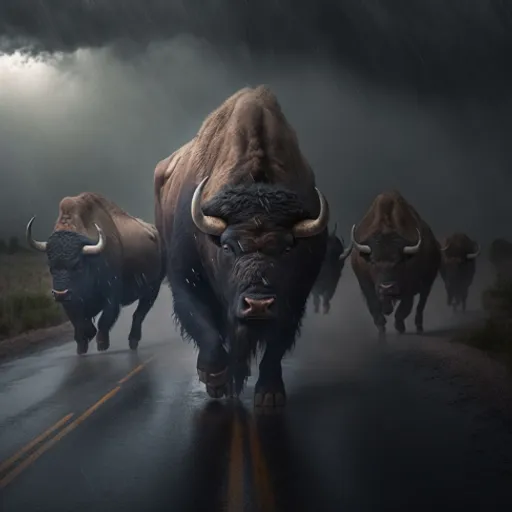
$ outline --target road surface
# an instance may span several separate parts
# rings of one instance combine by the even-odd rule
[[[296,350],[283,364],[289,399],[283,414],[254,416],[252,406],[255,370],[240,404],[210,400],[196,377],[194,348],[180,340],[172,325],[168,288],[162,289],[160,299],[146,319],[139,351],[131,354],[127,342],[132,308],[126,309],[114,330],[111,350],[97,354],[94,342],[87,357],[77,357],[72,342],[6,363],[0,367],[0,495],[2,512],[161,511],[334,511],[487,510],[512,510],[512,424],[508,415],[510,380],[502,368],[446,341],[441,330],[456,321],[446,309],[439,282],[425,313],[425,336],[390,334],[387,344],[380,344],[350,269],[346,268],[329,316],[309,314]],[[474,290],[470,306],[475,309],[479,297]]]

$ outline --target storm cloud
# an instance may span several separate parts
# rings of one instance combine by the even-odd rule
[[[507,90],[512,85],[509,62],[512,55],[512,16],[506,2],[489,1],[442,2],[438,0],[313,2],[309,5],[289,1],[258,3],[249,9],[245,2],[83,1],[30,2],[23,0],[4,0],[0,5],[0,68],[0,180],[0,208],[2,236],[21,231],[31,215],[38,214],[35,236],[42,239],[50,232],[60,198],[86,190],[101,192],[135,215],[153,220],[153,170],[156,163],[194,136],[206,114],[242,86],[266,83],[276,92],[285,113],[298,132],[301,147],[317,173],[319,185],[329,198],[333,217],[345,237],[379,191],[396,187],[412,202],[440,236],[456,229],[465,230],[484,241],[509,233],[512,152],[510,145],[512,110]],[[36,58],[22,65],[19,49]]]
[[[315,2],[299,0],[264,0],[256,2],[221,0],[210,2],[195,0],[39,0],[3,0],[0,5],[0,48],[11,52],[21,47],[34,52],[73,51],[80,48],[100,48],[107,45],[115,45],[128,56],[153,42],[167,40],[186,33],[204,40],[229,56],[234,45],[244,45],[254,56],[283,55],[328,55],[336,62],[383,84],[414,88],[423,92],[450,94],[496,94],[505,92],[512,81],[510,58],[512,47],[512,3],[502,0],[319,0]]]

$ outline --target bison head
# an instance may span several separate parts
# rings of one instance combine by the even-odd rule
[[[442,259],[444,269],[447,275],[455,277],[457,273],[467,266],[469,262],[473,261],[480,255],[480,247],[478,243],[471,243],[469,239],[467,239],[467,243],[456,243],[460,241],[455,239],[455,243],[451,243],[449,239],[441,249]]]
[[[248,186],[227,186],[204,205],[200,202],[206,178],[196,188],[191,205],[192,218],[197,228],[208,236],[207,242],[213,263],[212,279],[216,282],[217,291],[228,307],[230,323],[239,327],[251,325],[253,329],[274,325],[276,320],[288,318],[296,323],[300,321],[307,298],[320,269],[325,253],[327,234],[326,230],[329,214],[327,201],[317,189],[320,206],[320,212],[317,218],[311,218],[294,192],[275,185],[255,183]]]
[[[54,231],[46,243],[34,240],[32,236],[32,226],[35,216],[27,224],[26,235],[29,246],[36,250],[47,254],[49,267],[53,282],[52,294],[57,302],[83,301],[90,296],[96,279],[94,272],[97,267],[97,261],[93,267],[90,260],[102,252],[106,244],[106,240],[100,227],[95,224],[99,237],[98,241],[94,242],[82,234],[72,231]]]
[[[373,283],[375,284],[375,290],[381,304],[383,313],[387,315],[392,313],[395,303],[407,288],[407,270],[410,260],[414,258],[420,249],[422,242],[421,231],[417,229],[418,240],[413,244],[395,231],[387,232],[378,232],[364,240],[357,241],[355,235],[356,225],[353,225],[351,235],[352,242],[361,257],[368,263]]]

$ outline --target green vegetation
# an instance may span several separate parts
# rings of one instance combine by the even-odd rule
[[[482,301],[484,309],[487,313],[487,317],[484,323],[479,327],[466,334],[459,340],[480,349],[484,350],[498,357],[512,366],[512,279],[506,280],[496,280],[495,284],[483,292]]]
[[[0,243],[0,340],[14,336],[30,330],[54,326],[66,321],[65,314],[61,306],[55,303],[51,296],[51,278],[47,268],[46,256],[33,253],[19,247],[17,239],[13,237],[7,243]]]

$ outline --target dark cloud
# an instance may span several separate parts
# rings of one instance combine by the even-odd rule
[[[275,91],[330,202],[333,216],[345,237],[378,192],[397,187],[418,209],[440,236],[461,229],[483,241],[510,235],[512,167],[512,105],[508,95],[512,33],[507,3],[490,0],[467,0],[321,1],[307,6],[290,0],[270,2],[216,1],[146,1],[4,0],[0,3],[0,45],[13,59],[0,55],[0,230],[0,236],[22,231],[30,215],[38,213],[35,235],[42,239],[50,232],[60,198],[87,190],[101,192],[135,215],[153,220],[153,170],[156,163],[194,136],[205,116],[240,87],[266,83]],[[39,58],[24,66],[16,66],[18,48],[28,49]]]
[[[34,233],[39,239],[47,236],[56,217],[59,199],[85,190],[101,192],[135,215],[153,220],[153,170],[156,163],[194,136],[205,116],[236,90],[248,84],[268,83],[276,93],[287,116],[296,129],[303,150],[314,167],[319,183],[330,201],[333,219],[338,221],[339,231],[347,238],[351,224],[360,218],[377,192],[396,187],[414,204],[439,235],[461,229],[485,241],[503,234],[508,235],[512,206],[509,200],[511,153],[508,144],[512,126],[509,102],[502,102],[499,107],[469,101],[421,100],[379,89],[345,71],[333,68],[330,59],[253,58],[242,51],[233,51],[231,61],[225,61],[205,42],[186,35],[168,42],[151,44],[145,52],[125,61],[110,49],[87,50],[18,68],[3,63],[0,96],[0,153],[2,157],[0,199],[1,230],[5,233],[21,232],[31,214],[39,214]]]
[[[101,47],[114,44],[127,56],[151,42],[171,39],[178,35],[189,34],[207,41],[228,54],[234,45],[244,45],[254,56],[327,54],[336,62],[382,84],[411,88],[416,91],[440,94],[479,95],[491,99],[506,92],[512,83],[512,4],[506,0],[337,0],[262,0],[255,2],[239,0],[219,0],[208,2],[200,0],[3,0],[0,4],[0,34],[3,49],[8,52],[21,47],[30,48],[33,52],[50,51],[70,51],[86,47]]]

